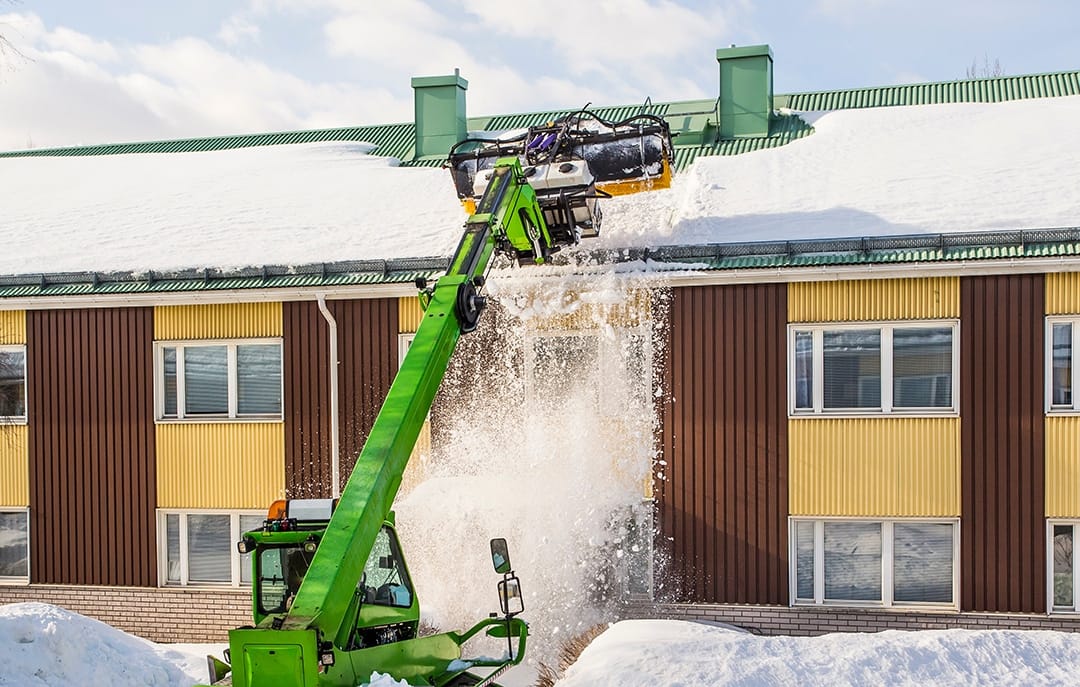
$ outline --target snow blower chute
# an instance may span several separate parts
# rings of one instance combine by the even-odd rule
[[[599,235],[601,215],[595,199],[670,187],[672,174],[673,152],[669,124],[658,116],[641,114],[616,122],[610,122],[584,109],[554,121],[494,138],[469,137],[452,147],[448,161],[459,197],[470,214],[476,211],[476,203],[484,196],[498,160],[508,157],[518,157],[527,182],[535,191],[546,224],[556,246],[576,244],[582,238],[590,238]]]

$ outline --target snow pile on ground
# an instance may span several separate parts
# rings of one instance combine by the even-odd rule
[[[188,687],[207,678],[204,647],[192,647],[188,650],[182,645],[157,645],[92,619],[51,605],[39,603],[20,603],[0,606],[0,686],[25,687]]]
[[[556,687],[630,687],[750,685],[791,685],[833,687],[844,685],[982,685],[1075,685],[1080,671],[1080,634],[1045,631],[959,630],[906,632],[892,631],[873,634],[834,634],[817,637],[761,637],[724,627],[670,620],[635,620],[616,623],[590,644]]]
[[[213,268],[449,255],[458,241],[464,215],[446,170],[396,167],[393,159],[373,156],[365,143],[318,143],[190,153],[0,159],[0,188],[5,189],[0,274],[49,272]],[[1075,226],[1080,198],[1080,95],[989,104],[972,103],[856,109],[804,115],[816,132],[782,147],[733,156],[703,157],[677,176],[671,189],[605,200],[602,237],[584,243],[586,248]]]

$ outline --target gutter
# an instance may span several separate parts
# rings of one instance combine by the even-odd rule
[[[330,394],[331,432],[331,496],[335,499],[340,498],[340,425],[338,409],[339,405],[339,389],[338,330],[336,320],[326,305],[326,294],[321,292],[316,295],[318,306],[329,327]]]

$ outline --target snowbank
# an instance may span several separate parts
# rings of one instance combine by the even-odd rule
[[[631,687],[749,685],[791,685],[833,687],[844,685],[1075,685],[1080,674],[1080,635],[1047,631],[961,630],[907,632],[891,631],[873,634],[835,634],[809,638],[756,636],[723,627],[669,620],[635,620],[616,623],[590,645],[556,685],[560,687]]]
[[[206,679],[205,646],[156,645],[100,622],[51,605],[39,603],[20,603],[0,607],[0,687],[188,687]]]
[[[79,271],[164,270],[448,255],[457,243],[464,217],[446,170],[397,167],[393,159],[372,156],[365,144],[319,143],[193,153],[0,159],[0,188],[4,189],[4,215],[0,227],[0,274]],[[1080,96],[991,103],[857,109],[807,115],[817,132],[783,147],[734,156],[699,158],[690,169],[678,175],[671,190],[605,200],[603,235],[585,244],[592,248],[1069,226],[1076,225],[1080,193]]]

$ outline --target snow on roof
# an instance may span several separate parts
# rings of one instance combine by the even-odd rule
[[[0,158],[0,185],[5,195],[0,223],[0,274],[216,268],[449,255],[456,244],[464,218],[447,171],[437,169],[397,167],[392,159],[371,156],[363,144],[321,143],[207,152],[79,157]],[[969,103],[845,110],[805,115],[817,132],[785,146],[741,155],[700,158],[666,190],[604,201],[603,235],[582,247],[598,248],[1073,226],[1080,224],[1080,133],[1073,133],[1080,114],[1080,95],[987,104]]]

